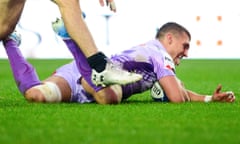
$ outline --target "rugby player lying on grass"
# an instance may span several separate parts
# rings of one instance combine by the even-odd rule
[[[180,64],[181,59],[188,56],[189,44],[191,36],[187,29],[180,25],[174,22],[170,22],[163,25],[158,31],[154,40],[149,41],[145,43],[124,51],[111,57],[111,61],[120,65],[124,69],[128,71],[137,73],[142,75],[142,80],[134,83],[123,85],[113,85],[97,86],[92,83],[91,69],[88,64],[85,57],[78,46],[76,44],[70,37],[66,37],[67,33],[63,23],[61,19],[57,19],[52,25],[54,30],[63,40],[74,57],[74,61],[65,65],[64,65],[56,70],[53,75],[42,81],[40,81],[34,69],[23,57],[18,47],[20,40],[19,36],[15,33],[13,33],[4,40],[5,49],[8,56],[15,80],[19,89],[27,100],[37,102],[77,102],[81,103],[94,102],[101,104],[117,104],[135,94],[150,90],[154,97],[161,101],[167,101],[177,103],[193,101],[208,102],[212,101],[225,102],[235,102],[235,97],[233,92],[221,92],[221,86],[218,86],[210,96],[203,94],[198,94],[186,89],[177,77],[175,73],[175,66]],[[159,91],[163,90],[163,95],[159,98]]]

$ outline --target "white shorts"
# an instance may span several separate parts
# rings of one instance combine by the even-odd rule
[[[91,95],[87,94],[85,90],[83,89],[82,85],[78,83],[78,81],[81,76],[77,68],[75,61],[73,61],[69,63],[58,68],[54,74],[54,75],[59,76],[65,79],[68,83],[70,87],[72,92],[71,95],[71,102],[86,103],[94,102],[95,101],[92,97]]]

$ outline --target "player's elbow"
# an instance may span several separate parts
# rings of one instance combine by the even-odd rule
[[[182,103],[186,101],[182,99],[181,99],[170,99],[170,102],[175,103]]]
[[[177,93],[171,93],[168,98],[169,98],[170,102],[177,103],[181,103],[190,101],[189,95],[188,94],[186,90],[184,89],[179,90]]]
[[[183,95],[176,95],[168,98],[170,102],[175,103],[183,103],[188,101],[190,100],[186,99]]]

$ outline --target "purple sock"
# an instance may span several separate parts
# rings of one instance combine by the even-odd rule
[[[36,85],[42,84],[41,83],[41,81],[39,79],[33,66],[25,60],[15,41],[10,39],[10,40],[5,41],[4,44],[6,52],[7,53],[10,64],[17,87],[18,87],[22,94],[24,94],[26,90]]]
[[[82,76],[95,91],[98,91],[102,89],[102,87],[98,86],[96,86],[96,85],[92,83],[91,76],[92,70],[88,63],[86,58],[85,56],[77,45],[73,40],[69,39],[65,39],[64,41],[66,44],[68,48],[74,57],[75,61],[79,71]]]

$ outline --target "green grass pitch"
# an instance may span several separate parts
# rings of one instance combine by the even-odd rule
[[[177,75],[184,83],[186,87],[194,91],[205,94],[212,94],[218,84],[223,84],[223,90],[233,90],[236,96],[236,102],[231,104],[223,103],[194,103],[174,104],[153,102],[149,95],[149,91],[141,94],[135,95],[127,101],[117,105],[80,104],[74,103],[47,104],[35,103],[30,103],[24,100],[23,96],[18,92],[7,60],[0,59],[0,144],[64,144],[68,143],[73,144],[121,144],[125,143],[134,144],[166,144],[171,143],[188,144],[192,143],[197,144],[239,144],[240,142],[240,76],[240,60],[231,59],[215,60],[197,60],[191,59],[182,61],[181,65],[177,69]],[[69,59],[59,60],[29,60],[35,66],[41,80],[48,76],[59,66],[70,61]]]

